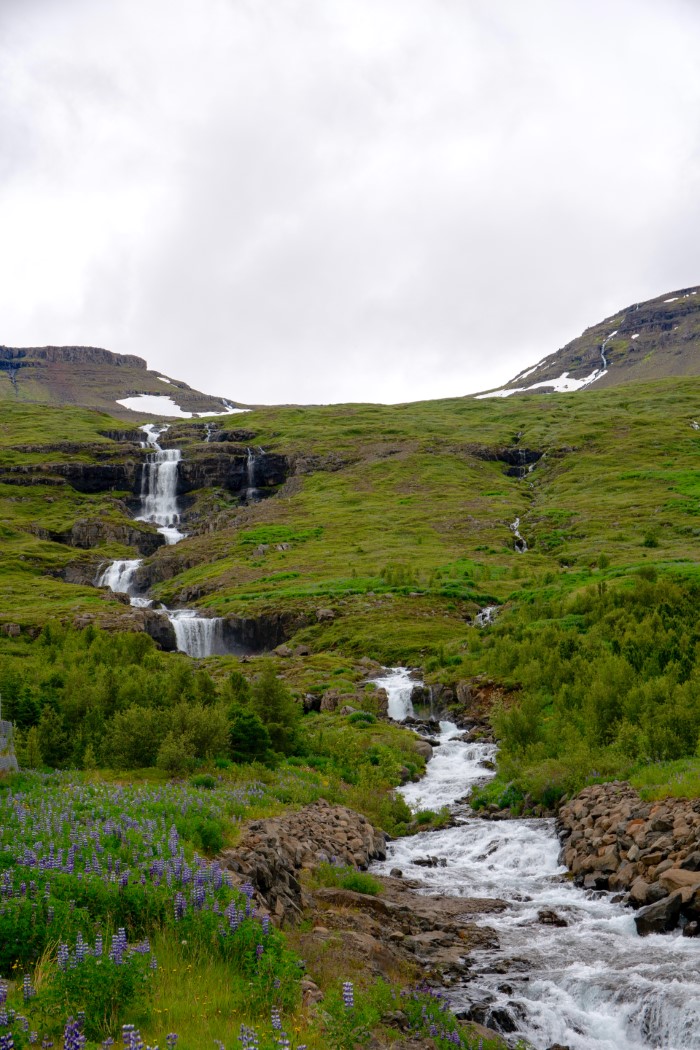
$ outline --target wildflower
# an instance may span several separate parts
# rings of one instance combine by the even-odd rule
[[[178,1034],[173,1032],[166,1035],[166,1043],[168,1047],[168,1050],[174,1050],[178,1039]]]
[[[254,1030],[242,1024],[240,1030],[238,1038],[238,1042],[241,1043],[241,1050],[258,1050],[259,1046],[258,1037]]]
[[[343,983],[342,992],[343,1001],[346,1009],[350,1010],[354,1008],[354,990],[352,982],[348,981]]]
[[[25,1004],[29,1002],[32,997],[36,994],[31,982],[29,974],[25,974],[23,980],[23,997]]]
[[[81,1050],[85,1044],[86,1040],[81,1030],[81,1025],[79,1020],[75,1020],[70,1016],[65,1024],[64,1033],[64,1050]]]
[[[256,946],[256,956],[258,960],[261,959],[264,953],[264,947],[261,943]]]
[[[271,1011],[271,1023],[274,1030],[281,1031],[282,1029],[282,1025],[280,1016],[279,1009],[274,1006]]]

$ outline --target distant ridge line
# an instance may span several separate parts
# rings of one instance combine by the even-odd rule
[[[81,346],[12,347],[0,345],[0,360],[9,361],[15,360],[20,361],[27,358],[34,360],[43,360],[49,363],[70,363],[101,364],[130,367],[147,370],[147,363],[144,359],[134,355],[119,354],[102,348]]]

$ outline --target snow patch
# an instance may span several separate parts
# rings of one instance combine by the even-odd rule
[[[640,333],[636,333],[632,335],[631,334],[631,339],[634,340],[639,338]]]
[[[225,407],[224,412],[188,412],[184,410],[168,395],[140,394],[129,398],[117,399],[116,403],[132,411],[143,412],[168,418],[185,418],[219,416],[249,412],[252,409],[237,408],[225,399],[221,399]]]
[[[165,383],[170,384],[171,380],[165,377],[161,376],[157,376],[156,378]]]
[[[524,380],[523,379],[535,372],[546,359],[546,358],[540,361],[534,366],[524,371],[516,376],[514,381]]]
[[[670,303],[676,301],[680,297],[670,297],[672,298],[665,299],[664,302],[665,303]]]
[[[132,411],[147,413],[160,416],[178,418],[191,418],[192,414],[181,409],[169,395],[140,394],[129,398],[117,399],[116,403]]]
[[[556,392],[570,392],[584,388],[603,376],[607,370],[603,369],[597,369],[588,376],[581,379],[570,377],[568,372],[564,372],[561,376],[552,379],[539,382],[527,387],[498,390],[483,394],[476,395],[476,399],[481,399],[493,397],[507,397],[518,393],[525,392],[545,387],[552,388]]]

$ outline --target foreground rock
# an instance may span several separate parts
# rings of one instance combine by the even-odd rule
[[[302,891],[298,876],[302,868],[313,868],[324,862],[338,861],[361,869],[366,868],[371,860],[386,858],[386,842],[384,833],[372,827],[364,816],[342,806],[332,806],[322,799],[298,811],[285,813],[282,817],[252,822],[247,827],[238,846],[223,853],[220,859],[226,868],[249,881],[264,900],[278,923],[293,922],[302,912]]]
[[[588,787],[559,810],[560,837],[563,843],[562,859],[580,884],[587,888],[620,891],[631,906],[641,909],[635,920],[639,934],[665,932],[700,920],[700,799],[669,798],[659,802],[646,803],[628,783],[615,782]]]

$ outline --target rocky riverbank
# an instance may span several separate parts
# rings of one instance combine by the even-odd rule
[[[474,922],[476,915],[501,913],[507,906],[503,901],[432,895],[418,892],[421,884],[401,877],[374,876],[382,890],[374,896],[337,887],[314,887],[313,871],[323,862],[334,862],[364,870],[372,860],[386,857],[386,837],[363,816],[349,809],[320,800],[302,809],[249,824],[236,847],[224,851],[219,859],[235,883],[251,882],[258,905],[270,913],[277,924],[286,926],[310,970],[304,983],[306,1001],[312,1003],[322,998],[313,976],[315,967],[339,973],[354,968],[410,987],[421,979],[446,987],[469,974],[469,953],[477,948],[498,947],[495,931]],[[497,1033],[471,1025],[478,1034],[495,1039]],[[401,1017],[397,1015],[395,1026],[401,1029]]]
[[[562,850],[561,859],[584,888],[616,891],[624,895],[625,901],[638,910],[635,920],[640,935],[669,931],[681,926],[686,937],[700,934],[700,799],[669,798],[654,802],[645,802],[629,784],[621,781],[587,787],[560,809],[558,821]]]

